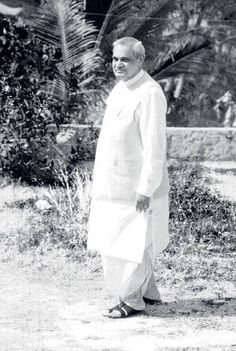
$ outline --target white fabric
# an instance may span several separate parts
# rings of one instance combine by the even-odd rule
[[[90,219],[89,238],[89,249],[95,249],[100,251],[102,255],[120,258],[126,260],[138,263],[142,262],[144,250],[148,245],[153,244],[153,257],[165,249],[169,242],[168,227],[169,214],[168,207],[168,195],[165,195],[151,202],[152,209],[146,213],[138,213],[135,209],[134,205],[115,203],[109,203],[105,201],[92,201],[90,212]]]
[[[142,310],[146,307],[142,296],[152,299],[157,300],[161,299],[160,293],[156,286],[153,274],[153,256],[152,258],[153,251],[151,246],[145,249],[143,260],[140,264],[108,256],[103,257],[104,278],[111,292],[119,298],[120,302],[124,302],[128,305],[137,310]]]
[[[126,82],[119,82],[112,91],[107,101],[107,106],[98,143],[95,162],[89,225],[88,248],[99,250],[102,255],[120,258],[138,263],[142,262],[145,248],[152,242],[154,256],[168,245],[168,193],[169,187],[166,160],[166,132],[165,127],[166,101],[160,85],[156,82],[145,72],[141,71],[137,76]],[[146,213],[138,213],[135,209],[135,199],[137,192],[151,197],[150,211]]]

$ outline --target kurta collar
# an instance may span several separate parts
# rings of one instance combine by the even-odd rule
[[[144,74],[144,70],[142,68],[134,77],[126,81],[121,82],[126,85],[128,87],[132,85],[138,81],[143,75]]]

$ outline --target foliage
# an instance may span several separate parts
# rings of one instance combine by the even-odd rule
[[[58,67],[60,73],[53,82],[54,86],[53,95],[58,101],[68,101],[72,110],[74,106],[81,111],[86,107],[86,102],[90,102],[95,92],[97,92],[96,86],[98,86],[100,77],[98,72],[101,62],[100,51],[94,47],[96,38],[96,31],[94,26],[88,21],[85,22],[85,17],[82,11],[83,7],[83,1],[67,0],[47,0],[38,7],[36,11],[27,18],[27,22],[29,23],[35,34],[39,38],[44,42],[49,44],[61,50],[61,61]],[[73,89],[73,105],[70,100],[71,88]]]
[[[216,118],[216,114],[213,109],[215,105],[216,101],[213,97],[216,94],[208,94],[204,93],[205,88],[209,81],[209,75],[202,75],[202,81],[200,82],[194,79],[190,79],[186,80],[180,95],[177,100],[173,95],[174,94],[169,94],[169,98],[167,120],[167,126],[170,127],[221,127],[221,125]],[[208,91],[212,92],[211,87]]]
[[[75,146],[71,148],[71,153],[69,159],[69,163],[73,168],[77,165],[82,161],[94,161],[95,157],[97,141],[99,132],[100,130],[95,128],[91,125],[88,129],[87,132],[82,134],[77,140],[77,142]]]
[[[59,49],[61,53],[60,60],[58,67],[58,74],[53,78],[53,82],[47,86],[47,92],[49,96],[53,96],[59,102],[66,102],[71,105],[71,88],[73,88],[73,100],[79,100],[80,104],[84,107],[84,100],[88,94],[84,93],[89,91],[90,95],[93,94],[95,86],[94,81],[98,82],[99,74],[95,75],[95,71],[99,69],[101,62],[98,48],[94,48],[96,33],[95,27],[90,22],[86,21],[82,10],[84,3],[82,0],[49,0],[45,1],[41,0],[34,1],[30,0],[23,0],[21,3],[24,22],[28,24],[36,36],[44,43],[56,49]],[[16,5],[15,0],[4,0],[5,4],[11,6]],[[82,100],[81,95],[84,95]]]
[[[170,166],[170,181],[171,185],[170,198],[170,222],[171,244],[168,249],[169,252],[174,253],[181,249],[182,244],[186,248],[194,246],[208,251],[219,252],[233,252],[236,248],[235,228],[236,224],[236,204],[225,199],[219,194],[212,194],[207,187],[207,179],[203,177],[201,167],[197,164],[192,167],[182,164],[179,164]]]
[[[18,23],[13,23],[9,20],[1,19],[0,24],[0,73],[1,71],[0,89],[1,111],[0,116],[1,148],[0,147],[1,158],[0,163],[1,171],[23,179],[32,180],[35,178],[41,179],[39,175],[52,170],[47,150],[49,146],[49,141],[47,133],[47,125],[51,122],[60,123],[61,113],[64,107],[56,105],[54,101],[50,101],[41,90],[47,83],[47,79],[52,79],[58,73],[57,64],[60,60],[60,53],[41,43],[36,39],[31,36],[27,27]]]
[[[0,119],[1,145],[0,152],[1,156],[0,165],[1,172],[35,183],[41,181],[49,183],[53,182],[56,175],[53,169],[54,161],[50,155],[55,155],[54,140],[48,135],[47,126],[51,123],[55,123],[58,128],[62,123],[66,123],[83,117],[86,103],[90,103],[92,96],[86,89],[91,85],[91,81],[85,79],[88,72],[84,70],[84,75],[80,76],[80,71],[73,64],[68,72],[67,84],[68,88],[68,100],[59,103],[54,94],[48,95],[48,86],[55,86],[55,82],[61,74],[60,68],[62,57],[62,50],[42,43],[40,39],[31,33],[28,27],[18,21],[0,18],[0,62],[1,66],[0,93],[1,106]],[[81,55],[81,60],[85,60],[85,56]],[[82,148],[79,152],[83,152]]]

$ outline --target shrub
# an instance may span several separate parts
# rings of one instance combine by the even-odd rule
[[[79,120],[84,117],[86,107],[92,101],[94,94],[94,88],[98,81],[86,79],[90,77],[81,77],[80,72],[73,67],[67,70],[65,83],[66,91],[66,97],[62,97],[58,92],[59,79],[61,75],[59,70],[62,54],[60,49],[44,44],[35,36],[31,33],[28,27],[12,19],[4,19],[0,17],[0,100],[1,104],[0,117],[0,171],[13,177],[35,184],[39,182],[52,183],[56,180],[55,166],[55,160],[58,150],[54,144],[54,135],[48,134],[48,125],[54,123],[57,127],[56,134],[61,124]],[[71,158],[78,158],[77,151],[81,160],[85,148],[83,144],[84,140],[80,141],[79,148]],[[53,98],[52,90],[57,95]]]
[[[47,134],[47,125],[52,122],[59,124],[62,106],[57,106],[55,101],[48,99],[45,92],[49,80],[54,79],[58,72],[57,64],[60,60],[60,52],[40,43],[36,38],[31,35],[28,27],[17,22],[0,18],[0,48],[1,52],[0,59],[0,100],[1,104],[0,121],[1,146],[0,151],[0,168],[3,173],[7,173],[15,177],[32,182],[43,179],[47,172],[49,176],[53,171],[52,164],[49,155],[50,141]]]
[[[225,199],[219,194],[212,194],[207,185],[208,179],[203,176],[203,168],[197,164],[192,165],[176,163],[175,165],[170,166],[170,182],[171,186],[170,195],[170,224],[171,244],[168,249],[171,252],[177,252],[181,247],[181,245],[193,245],[214,251],[230,252],[236,250],[236,239],[235,235],[236,219],[236,204]]]

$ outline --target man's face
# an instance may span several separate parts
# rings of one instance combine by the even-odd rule
[[[142,67],[142,60],[140,59],[136,59],[132,48],[128,46],[119,45],[119,44],[114,47],[113,54],[113,58],[112,63],[113,71],[117,79],[121,80],[126,81],[132,78],[139,72]]]

